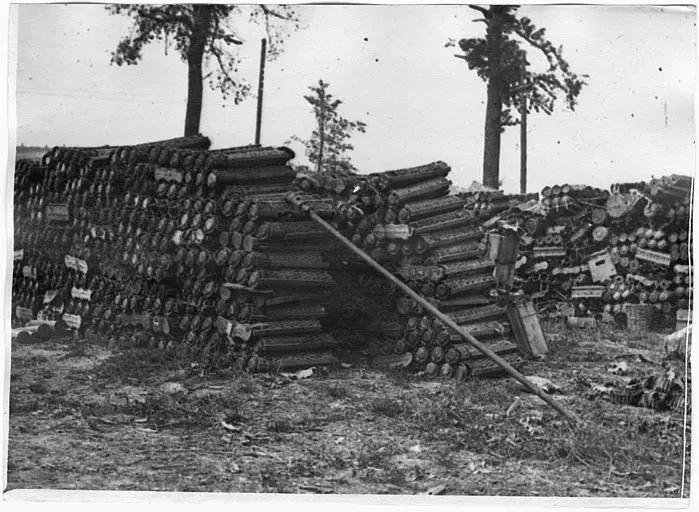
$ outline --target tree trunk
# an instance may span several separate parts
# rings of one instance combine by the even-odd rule
[[[194,26],[191,34],[189,51],[187,55],[188,67],[188,92],[184,136],[200,134],[200,122],[203,100],[203,79],[202,72],[203,58],[209,31],[211,19],[211,11],[209,6],[194,4]]]
[[[504,6],[492,6],[490,10],[491,16],[488,22],[487,33],[487,50],[489,70],[487,93],[487,102],[485,124],[483,171],[483,185],[494,188],[499,188],[499,167],[501,132],[501,117],[504,87],[504,82],[500,68],[500,63],[502,55],[504,12]]]

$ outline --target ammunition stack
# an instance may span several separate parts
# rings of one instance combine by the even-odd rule
[[[397,293],[397,288],[338,245],[331,236],[285,199],[289,190],[306,191],[312,198],[306,203],[409,286],[512,362],[519,358],[507,314],[518,244],[492,221],[532,201],[532,196],[506,196],[500,193],[450,194],[449,167],[443,162],[367,175],[340,173],[296,175],[287,162],[295,155],[287,148],[248,146],[208,151],[209,140],[199,135],[131,146],[51,149],[39,163],[17,162],[15,177],[15,259],[13,289],[14,320],[57,319],[88,337],[115,339],[123,345],[183,351],[210,364],[233,365],[241,370],[258,371],[332,364],[353,355],[409,358],[413,367],[429,375],[458,376],[496,374],[500,369],[464,344],[462,339],[425,313],[419,305]]]
[[[542,310],[548,302],[554,310],[562,302],[569,302],[575,316],[595,316],[616,317],[621,321],[635,305],[651,305],[650,311],[657,327],[674,325],[678,310],[687,310],[690,306],[692,282],[689,272],[689,218],[691,206],[691,177],[673,175],[648,182],[616,184],[608,191],[568,185],[549,187],[543,189],[536,230],[523,229],[527,232],[521,239],[523,249],[517,265],[521,288],[539,299]]]
[[[329,296],[335,285],[324,250],[328,236],[286,204],[283,193],[289,190],[294,173],[286,164],[294,155],[289,149],[253,146],[207,151],[209,139],[197,136],[126,147],[53,148],[39,164],[18,161],[15,176],[15,256],[13,290],[14,319],[57,318],[88,336],[120,339],[122,343],[191,352],[209,362],[234,364],[250,370],[326,364],[338,361],[327,351],[339,345],[324,324]],[[322,199],[316,207],[330,212],[332,201]]]
[[[505,196],[501,193],[485,194],[448,194],[451,183],[446,177],[451,170],[443,161],[417,167],[376,173],[364,176],[319,176],[308,174],[296,176],[299,188],[317,194],[311,197],[332,197],[337,205],[332,223],[341,232],[410,287],[452,318],[480,340],[484,340],[499,354],[515,364],[519,359],[508,317],[508,301],[517,248],[510,244],[508,256],[498,252],[497,234],[489,233],[483,225],[498,213],[508,210],[539,196]],[[467,376],[498,374],[500,369],[477,351],[469,349],[462,339],[429,315],[413,300],[396,293],[395,288],[357,262],[354,272],[365,291],[361,297],[372,296],[375,300],[369,305],[356,307],[367,320],[366,324],[375,326],[373,354],[412,354],[412,366],[430,375],[454,376],[461,379]],[[383,303],[376,309],[375,302]]]

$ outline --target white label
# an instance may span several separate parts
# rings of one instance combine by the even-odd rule
[[[19,249],[19,250],[14,251],[14,261],[21,261],[23,258],[23,249]]]
[[[48,204],[46,207],[46,215],[48,220],[67,221],[69,220],[69,214],[68,205],[63,203],[59,204],[55,203],[53,204]]]
[[[77,270],[77,267],[76,258],[70,255],[65,255],[64,260],[65,266],[72,269]]]
[[[92,290],[73,287],[71,290],[71,296],[78,299],[90,301],[91,300],[91,296]]]
[[[80,259],[76,259],[76,263],[77,269],[78,270],[84,274],[86,274],[88,270],[88,266],[86,262],[84,260]]]
[[[390,224],[385,226],[385,238],[392,240],[396,239],[403,240],[407,240],[410,236],[410,228],[408,225],[400,224]]]
[[[23,267],[22,271],[23,277],[34,279],[36,279],[37,275],[36,274],[36,269],[33,267],[27,265]]]
[[[74,329],[79,329],[81,324],[81,318],[79,315],[67,314],[67,313],[62,315],[62,319],[65,321],[68,326]]]

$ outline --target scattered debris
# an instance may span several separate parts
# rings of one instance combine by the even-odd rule
[[[674,357],[683,360],[690,351],[691,349],[692,329],[691,325],[686,325],[686,326],[664,337],[664,346],[668,357]]]
[[[300,380],[304,379],[309,378],[313,376],[315,367],[311,367],[306,369],[300,370],[294,373],[289,373],[281,372],[280,375],[291,380]]]
[[[430,488],[421,494],[430,495],[440,495],[444,494],[446,490],[446,486],[440,484]]]
[[[544,430],[542,425],[543,415],[540,411],[534,411],[533,413],[526,416],[518,420],[519,424],[523,426],[527,432],[531,435],[540,435],[544,434]]]
[[[602,398],[616,404],[643,407],[660,411],[672,410],[677,411],[683,411],[685,404],[685,389],[682,382],[671,368],[662,373],[653,374],[641,379],[628,379],[627,383],[622,386],[612,383],[607,383],[603,385],[593,384],[587,392],[587,398],[593,400]]]
[[[628,364],[624,361],[617,362],[611,363],[607,370],[610,373],[616,375],[625,375],[628,371]]]
[[[548,379],[536,376],[527,376],[528,380],[543,390],[545,393],[550,394],[560,393],[560,388],[549,380]],[[518,384],[521,388],[528,392],[530,392],[527,388],[520,384]]]
[[[220,424],[227,430],[234,432],[239,432],[241,431],[241,427],[236,426],[226,422],[227,421],[221,420],[220,419]]]
[[[160,385],[160,390],[167,394],[172,394],[170,395],[185,393],[188,391],[182,384],[175,382],[167,382]]]
[[[521,401],[520,397],[517,397],[514,402],[510,405],[506,411],[506,416],[508,416],[513,412],[520,402]]]

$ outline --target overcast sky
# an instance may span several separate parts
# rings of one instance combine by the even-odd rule
[[[283,56],[267,65],[262,144],[282,145],[294,134],[306,138],[313,128],[313,116],[302,97],[319,78],[330,83],[330,91],[344,101],[343,116],[367,122],[367,133],[355,136],[354,163],[362,173],[418,165],[440,159],[452,166],[451,181],[464,186],[481,179],[486,87],[445,42],[450,38],[482,36],[484,25],[472,22],[476,13],[460,6],[297,6],[304,28],[289,37]],[[559,106],[552,116],[532,114],[529,119],[529,147],[530,191],[554,183],[593,183],[603,187],[618,181],[639,180],[669,173],[692,174],[694,164],[695,14],[693,8],[634,6],[525,6],[519,11],[547,30],[548,39],[564,48],[564,55],[576,73],[590,75],[574,113]],[[120,68],[109,64],[110,53],[130,25],[127,17],[109,15],[101,5],[33,5],[19,6],[17,57],[17,143],[32,145],[76,145],[127,144],[178,136],[182,134],[186,97],[186,67],[173,50],[165,56],[162,45],[149,46],[140,65]],[[201,128],[217,147],[249,144],[254,139],[255,99],[251,97],[241,105],[225,104],[220,95],[206,87]],[[517,191],[519,175],[519,127],[507,129],[502,141],[501,174],[505,191]],[[237,25],[244,38],[241,72],[256,89],[260,31],[242,21]],[[299,160],[305,160],[302,148],[292,143]]]

